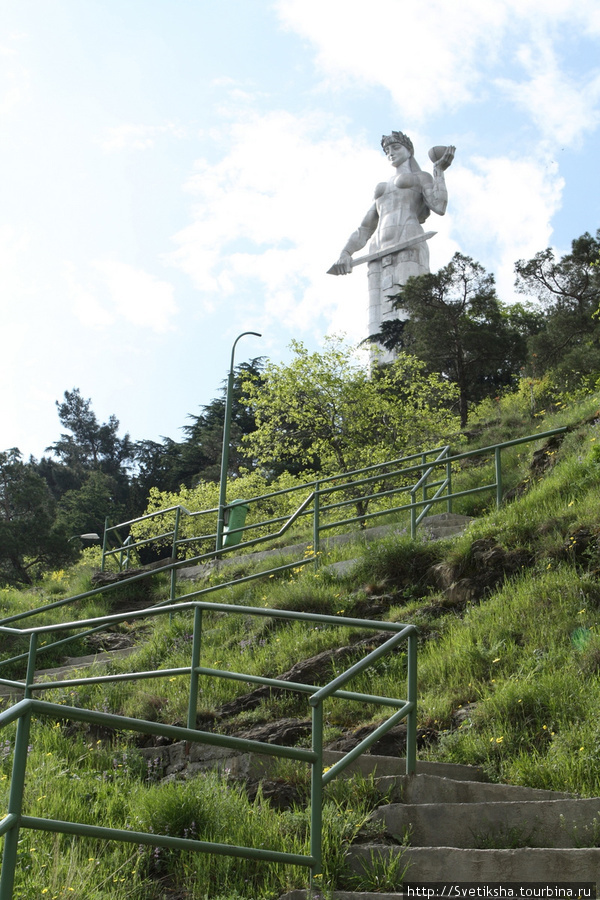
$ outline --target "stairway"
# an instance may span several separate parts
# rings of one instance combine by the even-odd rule
[[[400,857],[399,872],[408,864],[405,879],[392,887],[395,893],[334,891],[331,900],[390,900],[408,896],[407,887],[425,883],[468,884],[475,886],[537,883],[579,885],[600,882],[600,798],[584,799],[567,794],[518,786],[486,783],[479,768],[438,763],[418,762],[415,776],[394,774],[403,771],[404,760],[364,755],[349,771],[374,772],[381,786],[392,789],[392,802],[374,812],[372,822],[381,828],[382,842],[353,844],[347,856],[349,868],[360,875],[373,864],[373,860],[388,865]],[[309,895],[304,891],[292,891],[280,900],[303,900]],[[331,765],[341,754],[327,753],[327,764]]]
[[[250,564],[271,558],[301,557],[306,553],[308,545],[304,542],[299,544],[283,546],[275,549],[229,555],[221,559],[197,565],[183,567],[177,571],[177,580],[196,580],[206,577],[213,572],[244,563]],[[425,517],[421,522],[418,533],[419,539],[434,541],[449,538],[462,533],[473,520],[473,517],[455,514],[448,512]],[[321,549],[325,550],[347,544],[368,544],[394,534],[406,536],[409,530],[401,524],[376,526],[325,538],[321,542]],[[330,571],[345,575],[356,563],[356,559],[352,558],[326,567]]]

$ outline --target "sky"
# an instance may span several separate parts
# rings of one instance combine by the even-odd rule
[[[236,364],[261,355],[278,362],[290,359],[293,338],[318,351],[326,334],[343,333],[354,343],[367,336],[366,266],[342,278],[325,274],[372,203],[374,186],[392,173],[379,144],[382,134],[399,129],[412,138],[418,163],[430,172],[429,147],[455,144],[456,158],[447,173],[448,214],[428,219],[432,271],[448,263],[456,250],[474,258],[495,275],[500,298],[514,303],[514,263],[550,246],[565,254],[574,238],[600,227],[600,4],[595,0],[383,0],[228,0],[0,0],[0,451],[14,447],[39,459],[62,432],[55,403],[76,386],[103,423],[114,414],[133,440],[183,439],[182,427],[219,393],[229,368],[232,344],[242,331],[258,331],[263,337],[244,336],[236,346]]]

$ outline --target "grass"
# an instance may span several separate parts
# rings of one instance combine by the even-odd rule
[[[56,723],[49,726],[34,725],[29,755],[26,805],[30,815],[96,824],[207,841],[262,847],[307,855],[309,812],[305,807],[276,812],[259,794],[250,802],[243,788],[209,772],[190,780],[154,785],[144,762],[133,746],[118,747],[103,739],[91,740]],[[17,897],[26,898],[43,896],[58,897],[75,890],[80,897],[162,898],[165,886],[176,885],[191,897],[212,898],[217,883],[223,897],[257,895],[270,899],[304,883],[306,870],[280,865],[269,866],[249,860],[46,834],[23,830],[19,850]],[[373,809],[383,798],[371,780],[357,777],[327,790],[324,806],[323,843],[326,859],[324,881],[337,880],[344,868],[344,852]],[[12,744],[9,737],[0,750],[2,784],[6,783],[11,763]]]
[[[515,501],[496,511],[487,494],[456,509],[480,515],[462,537],[434,544],[394,537],[366,546],[359,534],[351,548],[331,545],[322,562],[360,556],[357,568],[342,580],[310,566],[226,588],[207,597],[219,603],[325,613],[339,617],[339,625],[326,627],[217,612],[203,614],[202,664],[210,667],[276,677],[297,662],[349,644],[365,634],[344,624],[344,617],[371,614],[419,625],[419,725],[435,728],[440,739],[419,754],[421,758],[482,765],[492,780],[598,796],[600,792],[600,524],[600,454],[595,416],[599,397],[589,396],[539,417],[519,419],[517,400],[495,405],[496,421],[474,438],[480,446],[565,423],[571,429],[559,447],[549,450],[550,469],[532,470],[533,444],[507,453],[506,489],[517,488]],[[259,794],[252,802],[242,788],[212,775],[158,784],[130,737],[52,723],[34,725],[28,768],[26,813],[178,834],[306,852],[308,815],[304,801],[284,812],[275,811]],[[269,898],[306,884],[306,872],[283,866],[260,866],[220,857],[175,853],[22,831],[16,896],[27,898],[78,895],[146,900],[173,895],[196,900]],[[188,677],[164,677],[157,680],[54,689],[46,699],[169,723],[185,723],[188,698]],[[380,799],[373,784],[336,781],[328,789],[324,814],[325,890],[351,887],[343,853]],[[139,639],[135,653],[126,660],[114,660],[108,669],[113,673],[190,666],[192,614],[175,609],[172,616],[119,626]],[[431,569],[441,562],[459,579],[477,579],[479,564],[473,552],[474,541],[486,541],[526,560],[483,592],[462,605],[448,605]],[[80,567],[48,577],[32,591],[0,590],[0,609],[11,614],[87,590],[91,569]],[[252,710],[213,724],[215,729],[234,730],[285,716],[308,717],[306,697],[272,694]],[[397,696],[405,690],[406,658],[400,651],[353,681],[352,690]],[[331,739],[383,716],[383,708],[336,700],[326,706],[326,736]],[[246,682],[202,678],[198,714],[213,717],[225,703],[252,689]],[[111,592],[39,615],[36,625],[100,614],[112,608]],[[8,727],[0,744],[0,801],[6,806],[15,727]],[[361,884],[372,890],[400,882],[402,865],[373,865]],[[453,476],[456,491],[489,478],[484,466],[463,465]],[[306,798],[307,767],[280,762],[275,776],[293,781]],[[150,603],[167,596],[167,580],[159,575],[152,583]],[[199,588],[179,582],[178,600]],[[209,584],[231,579],[231,570],[223,570]],[[79,650],[90,649],[80,637]],[[130,599],[140,597],[134,585]]]

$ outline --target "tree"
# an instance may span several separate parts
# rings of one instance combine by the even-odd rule
[[[587,232],[572,242],[571,252],[557,261],[553,250],[549,248],[538,253],[530,261],[520,260],[515,264],[517,291],[534,296],[544,310],[544,326],[531,337],[529,344],[531,374],[538,375],[551,371],[560,387],[567,389],[581,383],[590,375],[595,379],[600,368],[600,322],[596,316],[600,303],[600,228],[594,238]]]
[[[68,467],[77,472],[101,471],[122,481],[134,458],[134,446],[127,433],[123,438],[118,437],[119,420],[112,414],[107,423],[99,424],[96,416],[91,407],[91,399],[84,400],[78,388],[64,392],[64,402],[56,404],[61,425],[69,430],[71,434],[61,434],[60,439],[48,448]]]
[[[250,378],[245,384],[247,401],[255,416],[256,430],[243,439],[260,466],[267,474],[286,466],[289,471],[316,470],[325,475],[357,468],[407,454],[441,442],[444,434],[456,430],[458,423],[448,409],[456,397],[455,388],[434,374],[426,374],[424,365],[413,357],[403,354],[392,364],[371,377],[367,368],[357,360],[353,349],[337,337],[327,338],[323,352],[310,353],[301,342],[292,341],[294,357],[289,364],[267,364],[260,383]]]
[[[181,446],[181,470],[186,476],[182,483],[189,483],[191,479],[207,481],[219,481],[226,400],[226,382],[220,396],[204,406],[199,416],[190,416],[194,423],[183,427],[188,439]],[[251,434],[255,429],[254,412],[245,401],[243,384],[250,379],[257,384],[261,384],[263,364],[261,358],[256,358],[247,363],[242,363],[235,367],[232,392],[229,463],[228,476],[237,478],[242,470],[251,468],[253,461],[243,440],[244,436]]]
[[[219,396],[203,407],[199,415],[189,415],[193,423],[182,427],[187,437],[183,442],[177,442],[165,437],[162,444],[152,441],[140,441],[135,446],[136,471],[132,483],[132,492],[138,507],[144,505],[152,487],[167,492],[177,491],[182,485],[189,488],[206,481],[219,482],[226,399],[226,385]],[[235,367],[232,394],[232,415],[230,435],[229,475],[236,479],[244,470],[253,468],[253,461],[242,441],[243,436],[252,432],[255,426],[253,412],[244,401],[242,384],[249,377],[260,382],[263,361],[259,357]]]
[[[496,294],[494,279],[480,264],[457,252],[449,264],[436,272],[410,278],[394,301],[394,307],[407,315],[408,319],[383,322],[380,333],[369,338],[389,349],[404,349],[425,362],[429,372],[436,372],[458,384],[461,427],[466,426],[469,404],[513,384],[526,357],[526,340],[523,330],[528,320],[524,306],[515,312],[501,303]]]
[[[126,518],[128,510],[117,498],[118,486],[115,478],[100,471],[91,471],[79,489],[66,492],[58,503],[57,510],[57,519],[71,535],[94,532],[103,535],[106,517],[113,524]]]
[[[0,454],[0,579],[9,584],[32,583],[32,572],[36,567],[60,565],[74,557],[75,549],[68,539],[69,535],[66,528],[55,521],[56,503],[46,483],[36,471],[34,465],[23,463],[19,450],[14,448]]]

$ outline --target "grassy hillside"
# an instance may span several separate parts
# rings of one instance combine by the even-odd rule
[[[600,796],[600,448],[599,398],[591,393],[534,415],[513,399],[484,406],[464,450],[567,424],[567,434],[544,445],[528,444],[512,451],[505,480],[508,501],[497,511],[489,494],[463,499],[456,511],[478,517],[460,538],[434,543],[392,537],[366,548],[356,543],[357,567],[341,579],[326,571],[327,557],[318,573],[308,568],[223,589],[212,597],[222,603],[328,613],[339,617],[339,627],[317,627],[215,613],[206,616],[202,652],[204,666],[275,676],[325,651],[348,647],[343,665],[361,652],[354,645],[367,636],[343,623],[349,615],[411,623],[419,626],[419,757],[482,765],[490,779]],[[209,775],[164,781],[161,766],[132,739],[79,726],[54,723],[33,726],[26,805],[29,813],[195,837],[304,851],[306,836],[306,773],[300,766],[280,765],[279,777],[293,783],[295,804],[275,811],[263,795]],[[276,866],[257,868],[254,863],[94,843],[23,831],[17,897],[63,897],[71,892],[87,898],[274,898],[288,888],[305,885],[306,873]],[[213,680],[203,683],[198,712],[198,726],[235,735],[284,718],[298,722],[296,741],[306,743],[307,699],[284,693],[253,695],[245,683]],[[47,699],[170,723],[185,723],[188,680],[170,677],[159,680],[53,691]],[[132,658],[110,664],[115,672],[190,665],[190,613],[143,623],[133,621],[114,628],[110,640],[136,644]],[[343,871],[343,851],[380,799],[372,782],[333,783],[325,801],[326,884],[350,885]],[[2,614],[79,591],[89,585],[90,569],[84,566],[49,577],[33,592],[0,591]],[[327,707],[326,738],[335,743],[381,717],[381,709],[339,700]],[[400,652],[352,684],[353,690],[393,695],[404,694],[406,659]],[[66,618],[85,617],[136,599],[135,585],[125,597],[90,599]],[[5,808],[14,733],[9,727],[0,740],[0,793]],[[455,478],[455,490],[491,480],[484,466],[467,462]],[[143,600],[149,604],[166,596],[165,578],[157,575]],[[61,621],[61,609],[45,613],[45,620]],[[82,638],[70,655],[91,650]]]

